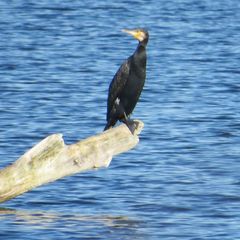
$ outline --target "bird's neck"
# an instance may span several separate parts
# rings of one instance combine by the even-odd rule
[[[141,66],[146,66],[146,50],[145,46],[140,43],[139,44],[133,56],[134,57],[134,61],[138,64],[143,65]]]

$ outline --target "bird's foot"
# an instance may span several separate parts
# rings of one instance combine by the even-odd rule
[[[136,122],[132,120],[128,119],[128,120],[123,121],[127,126],[133,135],[134,135],[135,130],[138,126],[138,122]]]

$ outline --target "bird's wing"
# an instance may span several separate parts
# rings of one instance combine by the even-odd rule
[[[107,120],[109,117],[109,115],[113,107],[116,100],[119,96],[125,85],[129,76],[130,68],[130,59],[127,59],[120,67],[118,71],[116,73],[109,87],[108,101],[107,105]]]

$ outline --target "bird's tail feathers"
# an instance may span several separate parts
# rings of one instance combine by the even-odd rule
[[[104,131],[105,131],[111,128],[116,124],[117,120],[112,119],[108,120],[108,121],[104,129]]]
[[[112,127],[111,126],[109,123],[107,123],[104,129],[105,132],[107,130]]]

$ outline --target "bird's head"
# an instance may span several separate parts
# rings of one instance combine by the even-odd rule
[[[140,28],[131,30],[125,29],[122,30],[122,31],[127,33],[131,35],[135,38],[141,43],[143,43],[147,44],[149,36],[148,31],[144,29]]]

